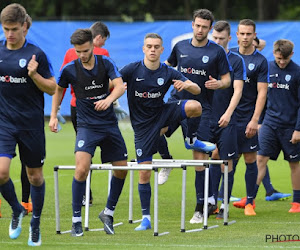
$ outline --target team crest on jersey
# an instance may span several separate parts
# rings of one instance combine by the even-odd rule
[[[291,79],[291,75],[288,74],[285,76],[285,79],[288,83]]]
[[[164,79],[162,78],[158,78],[157,81],[158,85],[160,85],[160,86],[164,84]]]
[[[26,66],[27,60],[25,59],[20,59],[19,61],[19,65],[22,69],[23,68]]]
[[[202,58],[202,62],[205,63],[207,63],[209,61],[209,57],[207,56],[203,56]]]
[[[84,140],[79,140],[78,142],[78,146],[79,148],[83,147],[84,143],[85,144]]]
[[[139,158],[142,154],[142,149],[137,149],[136,152],[137,152],[137,156],[139,156]]]
[[[248,65],[248,69],[251,71],[254,69],[255,65],[256,64],[251,63]]]

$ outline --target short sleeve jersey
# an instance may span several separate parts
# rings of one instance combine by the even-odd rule
[[[173,67],[177,66],[177,70],[193,82],[198,84],[201,89],[201,93],[199,95],[195,96],[184,90],[180,92],[178,92],[174,89],[171,94],[171,96],[177,99],[194,99],[198,100],[201,104],[203,108],[203,115],[205,116],[208,111],[210,115],[213,96],[214,91],[209,89],[205,88],[205,82],[209,80],[209,76],[218,79],[220,75],[223,75],[227,73],[231,70],[226,53],[223,47],[219,46],[214,42],[208,39],[208,43],[202,47],[197,47],[193,46],[191,42],[193,40],[189,39],[178,42],[174,47],[171,54],[167,60]]]
[[[36,55],[36,61],[39,63],[37,71],[41,76],[47,79],[51,78],[54,74],[52,67],[45,53],[37,46],[26,40],[23,46],[17,50],[9,50],[6,46],[6,40],[0,41],[0,126],[16,129],[25,130],[31,130],[44,129],[44,92],[40,90],[29,76],[28,73],[27,66],[33,55]]]
[[[261,53],[256,50],[250,55],[244,55],[239,53],[239,47],[230,49],[241,56],[242,56],[245,62],[247,78],[244,84],[242,97],[236,109],[237,117],[238,122],[246,123],[250,121],[255,109],[256,102],[257,96],[257,82],[263,82],[267,84],[269,81],[269,68],[268,63],[265,57]]]
[[[109,95],[109,79],[113,80],[116,78],[121,77],[114,62],[109,57],[103,56],[95,55],[95,65],[92,70],[88,70],[83,67],[80,59],[75,60],[65,66],[62,70],[58,81],[58,85],[66,89],[70,83],[74,90],[76,98],[77,114],[77,121],[78,127],[83,127],[90,128],[102,126],[110,126],[118,123],[113,110],[113,104],[107,110],[101,111],[96,111],[94,102],[104,99]]]
[[[120,70],[124,82],[127,82],[127,94],[131,120],[133,128],[141,125],[146,126],[156,119],[161,113],[164,102],[163,98],[175,79],[185,81],[188,79],[180,73],[162,62],[157,70],[151,70],[146,67],[142,61],[138,61],[127,65]]]
[[[265,116],[263,122],[272,126],[284,128],[293,128],[298,131],[300,131],[300,67],[296,63],[291,60],[289,64],[283,69],[279,68],[275,61],[271,61],[269,64],[270,68],[270,81],[268,85],[267,106]]]

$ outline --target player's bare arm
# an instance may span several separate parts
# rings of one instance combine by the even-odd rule
[[[193,82],[189,80],[187,80],[184,82],[180,80],[173,80],[173,84],[175,89],[180,92],[180,91],[185,90],[193,94],[193,95],[197,95],[200,94],[201,90],[201,89],[198,85]]]
[[[50,95],[52,95],[55,93],[56,83],[54,76],[48,79],[47,79],[43,77],[37,72],[38,66],[39,65],[37,61],[36,60],[36,55],[33,55],[31,60],[29,62],[27,67],[29,76],[34,82],[39,89],[44,92]]]
[[[242,80],[235,80],[233,84],[234,90],[234,92],[229,105],[227,109],[218,122],[220,127],[226,127],[229,123],[231,119],[231,117],[239,102],[241,98],[243,89],[244,81]]]
[[[95,110],[99,111],[104,110],[105,110],[110,107],[111,104],[121,96],[125,93],[125,86],[121,77],[120,77],[113,79],[111,82],[113,86],[113,89],[111,93],[105,99],[94,102],[95,106]]]
[[[219,89],[224,89],[229,87],[231,82],[230,72],[229,74],[229,72],[224,75],[222,75],[220,80],[218,80],[214,78],[211,76],[209,76],[209,80],[205,82],[205,86],[206,88],[214,90]]]
[[[52,98],[52,107],[49,124],[50,131],[57,133],[58,131],[58,122],[57,115],[58,111],[62,98],[64,90],[64,88],[63,88],[58,85],[56,85],[56,89],[55,93]]]
[[[251,138],[252,137],[257,133],[258,129],[258,124],[259,118],[264,108],[266,102],[267,90],[268,86],[266,82],[258,82],[257,85],[257,91],[258,91],[255,108],[254,113],[251,119],[246,128],[246,129],[245,133],[247,138]]]

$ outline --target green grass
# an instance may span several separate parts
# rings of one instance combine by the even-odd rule
[[[137,224],[128,224],[128,215],[129,179],[127,179],[115,213],[115,222],[123,222],[123,225],[115,228],[116,235],[106,235],[103,231],[97,232],[85,232],[84,237],[74,238],[67,234],[57,235],[55,223],[54,188],[53,166],[58,165],[74,165],[74,144],[75,136],[70,122],[68,122],[60,133],[56,134],[50,133],[46,125],[47,158],[45,162],[44,171],[46,182],[46,195],[41,224],[42,238],[42,247],[49,249],[121,249],[183,249],[224,248],[228,249],[237,248],[300,248],[300,242],[272,243],[266,241],[266,235],[300,235],[300,215],[288,213],[291,200],[272,202],[264,201],[265,192],[263,187],[261,187],[256,200],[257,208],[256,207],[257,217],[245,217],[242,209],[237,209],[230,205],[230,220],[236,220],[235,224],[226,227],[213,216],[207,221],[209,226],[218,224],[220,228],[192,233],[180,233],[181,202],[181,170],[176,169],[171,172],[168,182],[159,187],[159,233],[169,231],[168,235],[153,237],[153,230],[139,232],[133,231]],[[98,228],[102,226],[98,218],[98,214],[105,206],[107,194],[107,183],[108,177],[106,171],[93,171],[92,184],[94,203],[90,210],[89,228]],[[11,211],[9,205],[2,199],[0,226],[0,237],[1,249],[24,249],[27,245],[29,220],[29,216],[25,217],[23,223],[23,232],[17,240],[9,240],[8,229],[11,217]],[[70,230],[71,226],[71,187],[73,171],[61,170],[59,174],[60,214],[61,231]],[[292,193],[289,166],[283,161],[282,154],[277,162],[270,162],[270,174],[275,188],[287,193]],[[187,170],[186,221],[185,227],[187,230],[201,227],[198,225],[192,225],[188,222],[193,213],[195,204],[194,171],[192,167]],[[168,140],[171,153],[175,159],[193,159],[190,151],[185,150],[179,129],[172,138]],[[245,196],[245,186],[244,177],[245,167],[242,159],[237,168],[233,191],[233,195],[239,197]],[[128,148],[129,159],[135,158],[132,129],[128,122],[121,122],[120,126]],[[20,165],[18,157],[12,160],[11,175],[19,199],[21,198]],[[137,189],[138,173],[135,171],[134,200],[134,220],[141,218],[140,204]],[[92,162],[100,164],[99,155],[100,151],[98,149]],[[151,211],[153,217],[153,198],[152,196]],[[150,183],[153,187],[153,177]],[[155,159],[160,157],[156,154]]]

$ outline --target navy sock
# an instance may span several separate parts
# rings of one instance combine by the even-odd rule
[[[142,213],[142,215],[150,215],[150,208],[151,192],[151,188],[150,183],[142,184],[139,183],[138,185],[138,189],[140,198]]]
[[[26,167],[24,163],[21,163],[21,177],[22,193],[22,202],[28,203],[29,202],[30,190],[30,182],[29,182],[26,170]]]
[[[293,202],[295,202],[300,203],[300,190],[293,190]]]
[[[246,184],[247,198],[246,205],[250,203],[253,204],[253,200],[255,197],[255,190],[258,171],[256,161],[252,163],[246,163],[246,169],[245,178]]]
[[[209,167],[210,175],[210,179],[212,183],[210,186],[216,203],[214,204],[217,204],[218,194],[218,189],[220,184],[221,176],[221,168],[219,164],[211,164],[210,169]]]
[[[21,205],[18,201],[15,191],[14,185],[11,179],[9,179],[8,182],[7,182],[1,186],[0,187],[1,192],[4,199],[8,202],[12,209],[14,214],[17,215],[19,215],[22,210],[22,206]]]
[[[266,194],[272,194],[274,190],[274,189],[271,182],[269,173],[268,166],[266,168],[266,173],[262,181],[264,186],[266,190]]]
[[[166,140],[165,136],[161,136],[159,139],[158,147],[158,151],[162,159],[172,159],[172,157],[169,152],[167,140]]]
[[[187,135],[186,135],[187,137],[192,139],[193,138],[197,136],[197,132],[201,118],[200,115],[199,117],[187,118]]]
[[[228,173],[228,204],[229,204],[232,191],[232,189],[234,181],[234,172],[233,170],[229,172]],[[223,178],[224,180],[224,174],[222,174]],[[224,200],[223,198],[223,202],[224,204]]]
[[[86,181],[77,181],[74,176],[72,184],[72,201],[73,217],[81,217],[81,213],[82,203],[83,196],[85,192],[85,189]]]
[[[109,195],[107,200],[106,207],[111,210],[114,211],[120,195],[122,191],[125,180],[126,179],[120,179],[114,176],[112,176],[111,181],[111,187]]]
[[[195,186],[196,192],[197,204],[204,204],[204,189],[205,175],[205,171],[195,171]]]
[[[31,190],[30,188],[33,208],[31,223],[30,223],[32,227],[39,227],[40,223],[40,218],[42,211],[44,203],[45,191],[45,180],[41,186],[35,186],[31,185]]]

